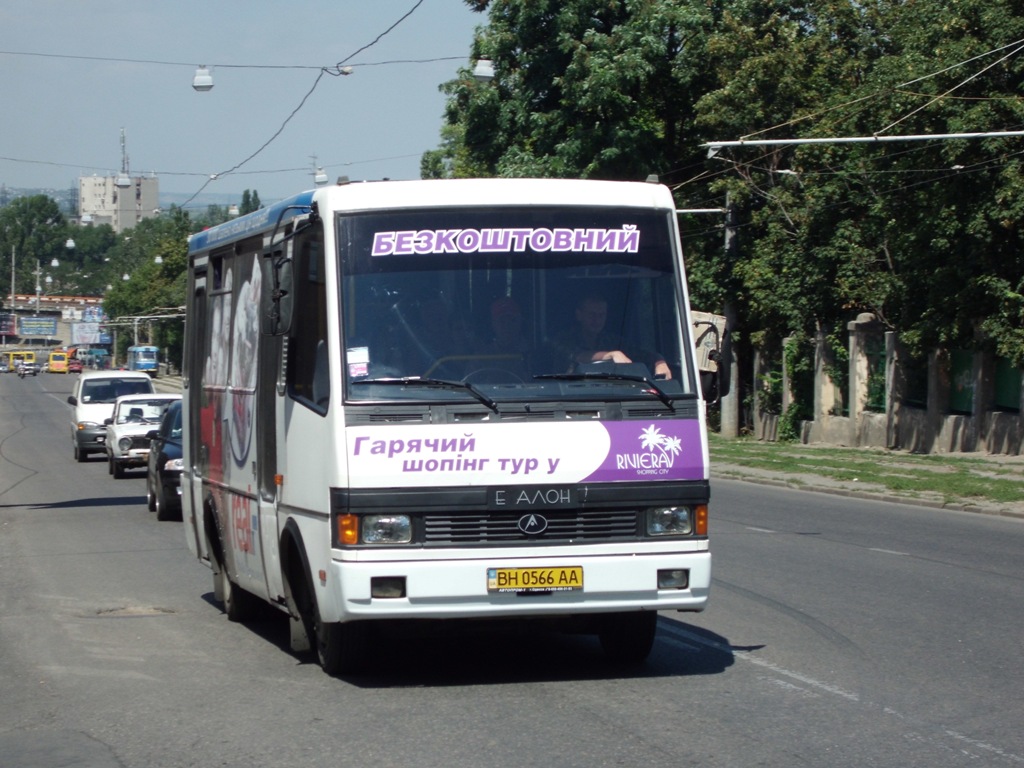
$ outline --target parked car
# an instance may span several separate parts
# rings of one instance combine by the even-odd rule
[[[170,394],[137,394],[118,397],[115,403],[112,417],[105,420],[106,429],[105,444],[110,474],[119,479],[123,477],[126,469],[146,466],[150,448],[150,439],[146,436],[162,419],[169,405],[175,401],[180,401],[182,395]]]
[[[182,418],[181,401],[177,400],[169,405],[158,429],[149,431],[146,436],[151,441],[147,469],[147,505],[150,511],[156,511],[157,520],[164,521],[180,515],[181,507],[181,478],[183,470],[182,451]]]
[[[86,461],[90,453],[105,453],[106,426],[103,421],[112,416],[117,397],[129,394],[151,394],[155,392],[152,380],[147,374],[140,372],[114,371],[89,371],[83,373],[75,382],[72,393],[68,398],[68,403],[72,405],[70,428],[75,460],[82,462]]]
[[[82,373],[84,368],[83,361],[77,358],[73,358],[67,361],[67,373]]]

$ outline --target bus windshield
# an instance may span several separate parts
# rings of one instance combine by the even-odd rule
[[[337,224],[340,253],[345,375],[348,401],[461,401],[658,399],[669,404],[673,398],[695,396],[696,386],[684,349],[685,324],[680,322],[682,288],[670,217],[663,211],[565,206],[481,209],[431,209],[340,215]]]

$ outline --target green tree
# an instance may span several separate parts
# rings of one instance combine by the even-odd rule
[[[158,318],[178,314],[185,303],[187,274],[187,244],[192,225],[187,214],[177,209],[171,217],[144,220],[136,227],[125,232],[117,245],[111,251],[110,259],[129,276],[129,280],[116,280],[104,300],[105,312],[119,330],[119,355],[123,355],[135,326],[126,318],[147,317],[152,319],[138,324],[141,333],[140,342],[148,342],[169,350],[169,361],[180,367],[183,336],[183,320],[179,317]]]
[[[257,191],[245,189],[242,194],[241,204],[239,210],[239,214],[243,215],[254,212],[260,209],[262,205]]]
[[[448,96],[441,147],[425,156],[421,167],[425,176],[544,176],[642,180],[650,173],[697,157],[690,105],[707,85],[706,74],[689,50],[699,47],[713,20],[706,3],[657,1],[611,3],[606,0],[499,0],[467,3],[477,11],[489,10],[489,25],[480,29],[473,46],[473,58],[491,58],[497,75],[492,83],[477,83],[467,70],[441,88]]]
[[[35,271],[38,263],[40,267],[49,270],[52,259],[65,257],[65,247],[69,229],[56,201],[44,195],[17,198],[0,210],[0,263],[10,264],[13,259],[14,285],[11,285],[11,268],[0,269],[0,284],[6,286],[5,296],[9,297],[11,293],[34,293],[36,282]]]
[[[109,223],[84,227],[73,227],[67,235],[74,243],[74,249],[66,249],[59,268],[54,271],[53,291],[62,295],[100,296],[106,291],[106,286],[121,276],[112,274],[108,258],[109,252],[117,242],[117,237]]]
[[[639,179],[654,172],[673,187],[680,207],[722,206],[727,196],[735,208],[740,245],[735,260],[723,253],[720,224],[681,218],[694,305],[719,312],[727,299],[738,309],[740,335],[775,346],[790,332],[834,334],[859,312],[871,311],[918,354],[936,345],[990,348],[1024,364],[1024,245],[1020,226],[1024,194],[1019,138],[908,143],[753,147],[725,150],[707,160],[700,143],[709,139],[808,138],[991,131],[1017,127],[1024,122],[1024,101],[1019,97],[1024,61],[1008,41],[1024,40],[1024,17],[1010,0],[878,0],[867,4],[835,0],[561,0],[465,0],[488,20],[474,38],[470,58],[491,58],[497,75],[491,84],[476,83],[467,70],[441,88],[448,97],[440,145],[421,160],[423,177],[525,175]]]

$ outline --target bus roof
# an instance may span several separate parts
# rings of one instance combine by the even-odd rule
[[[193,235],[189,242],[189,252],[193,253],[256,234],[309,210],[313,202],[328,202],[331,210],[360,211],[384,209],[502,205],[550,205],[615,206],[657,208],[674,211],[674,201],[667,187],[656,183],[565,179],[495,179],[491,178],[365,182],[342,184],[304,192],[247,215]]]

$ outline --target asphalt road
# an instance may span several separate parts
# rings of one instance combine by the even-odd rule
[[[290,653],[284,620],[275,612],[248,626],[229,623],[212,600],[210,572],[190,558],[179,523],[158,523],[145,507],[142,474],[114,481],[99,458],[82,465],[72,461],[66,400],[72,379],[46,374],[34,379],[0,376],[0,761],[3,768],[203,766],[562,766],[1021,766],[1024,762],[1024,667],[1020,660],[1024,630],[1024,522],[724,481],[714,484],[711,512],[715,576],[710,608],[703,614],[663,614],[654,653],[646,665],[633,673],[609,668],[593,639],[531,632],[513,635],[462,627],[407,636],[387,634],[375,650],[375,674],[361,678],[330,679],[310,660]]]

